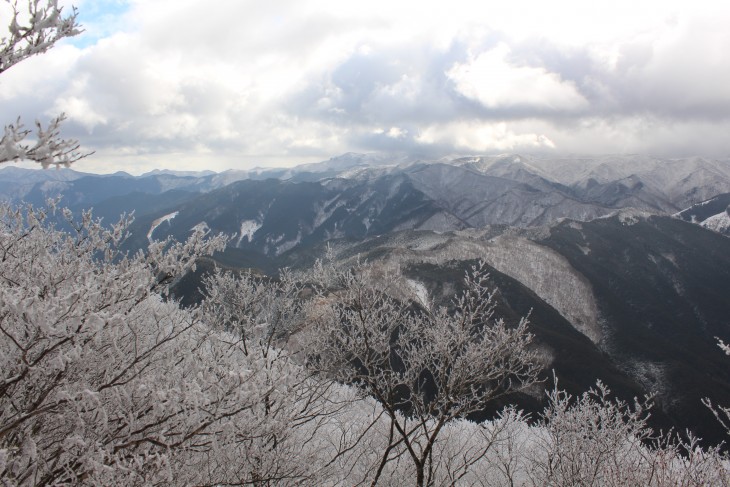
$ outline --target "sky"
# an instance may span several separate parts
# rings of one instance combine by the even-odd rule
[[[426,158],[510,152],[541,155],[641,153],[663,157],[729,157],[730,146],[730,2],[718,1],[493,1],[328,0],[82,0],[60,1],[69,12],[73,3],[86,32],[8,70],[0,78],[0,114],[3,122],[45,120],[63,112],[69,117],[62,134],[79,140],[94,155],[75,164],[78,170],[94,172],[126,171],[136,174],[156,168],[191,170],[284,166],[319,161],[347,152],[382,152]],[[7,25],[7,4],[0,5],[0,25]]]

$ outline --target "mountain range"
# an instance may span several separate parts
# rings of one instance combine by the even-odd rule
[[[499,288],[500,313],[510,319],[528,315],[547,370],[554,370],[562,387],[579,394],[600,379],[625,398],[652,393],[658,408],[653,418],[657,427],[688,428],[712,442],[722,441],[711,413],[700,402],[708,396],[716,403],[730,405],[730,361],[717,346],[717,338],[730,342],[730,170],[730,160],[660,159],[642,156],[611,156],[595,158],[543,158],[513,154],[428,161],[384,155],[347,154],[327,161],[290,168],[259,169],[218,173],[155,171],[137,177],[128,174],[92,175],[69,170],[33,171],[10,167],[0,168],[0,199],[41,205],[51,196],[77,212],[90,207],[107,222],[116,220],[121,212],[135,212],[127,249],[144,249],[150,240],[171,237],[182,240],[197,226],[230,236],[229,250],[214,257],[218,265],[236,268],[253,267],[274,275],[279,267],[306,267],[329,249],[343,265],[358,258],[400,272],[404,299],[448,303],[466,267],[481,259],[489,266],[493,284]],[[201,275],[214,263],[209,262],[179,284],[177,295],[185,302],[195,301]],[[538,409],[542,394],[517,399],[527,409]]]

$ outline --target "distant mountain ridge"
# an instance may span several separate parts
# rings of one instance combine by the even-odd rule
[[[154,170],[137,177],[122,172],[106,175],[85,174],[69,169],[46,171],[19,168],[11,166],[0,167],[0,197],[9,198],[7,184],[12,183],[24,187],[14,192],[11,198],[22,198],[31,185],[46,181],[70,183],[82,177],[115,177],[133,180],[155,179],[159,180],[159,191],[182,189],[209,191],[240,180],[248,179],[261,180],[270,178],[295,181],[318,181],[331,178],[370,179],[393,173],[412,171],[417,166],[444,165],[469,169],[478,173],[528,185],[541,191],[555,187],[580,199],[594,200],[603,192],[604,203],[627,207],[631,201],[622,202],[621,196],[638,198],[639,204],[670,210],[678,211],[722,193],[730,192],[730,159],[712,159],[698,158],[664,159],[633,155],[592,157],[542,157],[508,154],[489,156],[460,157],[431,160],[385,154],[367,154],[347,153],[325,161],[286,168],[256,168],[248,170],[229,170],[218,173],[203,171]]]
[[[730,161],[698,159],[666,160],[635,156],[617,156],[589,159],[554,159],[512,155],[448,158],[437,161],[423,161],[411,158],[349,153],[323,162],[294,167],[219,172],[153,171],[137,177],[128,174],[90,175],[66,169],[58,171],[35,171],[10,167],[0,168],[0,198],[43,205],[48,197],[61,197],[61,202],[75,210],[92,207],[108,221],[122,213],[134,211],[138,220],[137,237],[149,234],[159,239],[171,234],[182,239],[191,226],[204,222],[213,231],[235,235],[234,246],[276,256],[299,245],[311,245],[335,237],[359,238],[404,228],[449,231],[497,225],[528,227],[546,225],[563,218],[588,221],[628,207],[655,214],[673,214],[685,208],[694,197],[730,192]],[[151,230],[152,222],[176,211],[179,217]],[[243,193],[232,199],[230,185],[243,183]],[[723,230],[725,221],[719,215],[710,228]],[[284,209],[282,201],[292,201],[297,194],[295,209]],[[145,239],[139,238],[137,244],[143,247]]]

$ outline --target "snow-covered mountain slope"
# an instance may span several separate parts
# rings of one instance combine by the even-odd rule
[[[579,273],[575,270],[565,258],[553,250],[525,238],[505,235],[489,240],[482,258],[493,267],[501,272],[514,278],[533,291],[554,308],[579,331],[595,343],[599,344],[604,335],[599,323],[599,313],[590,283]]]
[[[674,216],[683,220],[697,223],[702,221],[725,210],[730,204],[730,191],[729,193],[719,194],[717,196],[693,205],[673,215]]]
[[[176,170],[164,169],[156,169],[143,174],[140,177],[154,176],[159,175],[170,175],[180,177],[197,177],[199,178],[209,176],[216,174],[216,172],[211,170],[193,171]]]
[[[397,156],[381,153],[377,153],[363,154],[350,152],[345,154],[331,158],[329,160],[316,163],[304,164],[295,167],[294,171],[299,172],[326,173],[327,175],[336,174],[340,174],[345,171],[351,171],[357,168],[363,168],[396,166],[413,162],[412,158],[401,156]]]
[[[603,185],[624,180],[634,177],[634,181],[641,183],[649,194],[666,200],[678,209],[685,208],[692,204],[712,197],[718,194],[730,191],[730,159],[709,159],[696,157],[673,159],[634,155],[586,158],[530,158],[530,164],[536,167],[556,181],[571,187],[585,188],[591,185]]]
[[[27,184],[32,184],[44,181],[71,181],[87,175],[86,174],[67,168],[63,168],[48,170],[34,170],[21,168],[7,164],[0,166],[0,181],[11,183],[10,182],[22,185]]]
[[[521,232],[510,231],[505,227],[492,227],[484,230],[470,230],[441,234],[422,231],[416,232],[401,232],[367,240],[353,247],[347,244],[338,248],[342,258],[353,258],[366,257],[375,252],[373,260],[397,268],[420,262],[442,266],[454,259],[480,259],[502,273],[513,278],[532,291],[562,315],[577,331],[596,343],[601,342],[602,334],[597,306],[590,284],[558,253],[529,239]]]
[[[171,187],[193,190],[188,197],[175,198],[175,206],[154,205],[157,210],[145,212],[146,234],[153,220],[178,210],[180,215],[168,230],[178,238],[184,238],[188,229],[201,221],[207,222],[213,230],[231,235],[235,246],[276,256],[302,245],[308,246],[339,237],[358,238],[406,229],[420,229],[444,232],[497,225],[506,225],[524,228],[549,225],[564,218],[587,221],[606,216],[630,207],[643,212],[661,214],[673,209],[672,203],[647,189],[637,176],[602,184],[595,181],[583,187],[570,187],[530,172],[536,165],[520,156],[460,159],[453,162],[389,164],[387,159],[379,159],[380,167],[361,167],[370,159],[350,154],[315,167],[325,172],[344,168],[358,172],[355,178],[338,177],[312,181],[269,179],[261,180],[251,172],[246,179],[216,190],[206,191],[220,175],[195,178],[162,174],[122,182],[142,190],[159,191]],[[76,198],[78,206],[104,194],[122,191],[115,180],[108,178],[100,182],[91,178],[80,178],[67,193]],[[229,173],[230,177],[240,177],[242,173]],[[299,175],[314,174],[303,170]]]
[[[726,235],[730,235],[730,211],[726,209],[726,211],[710,217],[699,224],[703,227]]]
[[[538,188],[552,187],[557,181],[552,179],[549,174],[537,167],[529,163],[529,159],[523,156],[516,154],[505,154],[494,156],[484,156],[460,158],[445,162],[452,165],[468,167],[488,175],[525,183]]]
[[[215,234],[221,232],[232,237],[232,245],[239,248],[253,250],[269,256],[277,256],[299,246],[307,246],[342,237],[357,239],[407,228],[418,228],[422,225],[431,228],[448,224],[450,229],[465,227],[457,221],[450,221],[441,208],[420,192],[404,177],[390,177],[374,181],[362,182],[337,179],[321,182],[287,182],[269,179],[265,181],[245,180],[208,193],[197,195],[181,205],[143,216],[133,225],[132,232],[139,234],[141,227],[146,229],[161,216],[177,212],[176,219],[155,231],[155,238],[171,235],[180,240],[187,236],[191,227],[204,221]],[[145,243],[132,235],[131,243],[140,246]]]
[[[458,218],[476,229],[491,224],[504,224],[522,227],[544,225],[561,218],[588,220],[611,213],[617,209],[627,206],[635,206],[642,209],[655,212],[663,212],[663,206],[649,201],[627,198],[617,201],[607,201],[599,195],[595,198],[585,197],[581,198],[564,186],[539,178],[539,188],[526,183],[482,173],[466,165],[457,166],[436,164],[414,166],[403,173],[414,182],[414,186]]]
[[[156,171],[137,177],[122,173],[110,175],[89,175],[68,170],[54,171],[37,171],[10,167],[0,169],[0,198],[43,204],[48,197],[61,196],[66,205],[88,208],[108,198],[136,192],[158,194],[168,191],[208,192],[242,180],[265,180],[271,178],[296,182],[324,182],[333,178],[366,183],[404,176],[445,211],[432,228],[451,229],[442,222],[455,221],[475,227],[498,223],[522,226],[544,225],[558,218],[589,219],[607,214],[616,209],[631,207],[661,214],[675,213],[693,203],[730,190],[730,160],[712,160],[699,158],[663,159],[641,156],[612,156],[589,158],[556,158],[515,155],[447,158],[436,161],[422,161],[400,156],[349,153],[323,162],[288,168],[260,168],[248,170],[231,170],[216,174],[205,171],[199,173]]]
[[[63,168],[55,170],[33,170],[21,168],[6,164],[4,167],[0,165],[0,200],[12,201],[17,200],[22,198],[37,185],[44,185],[48,188],[66,188],[65,183],[81,178],[86,175],[71,169]]]
[[[697,223],[704,227],[722,234],[730,236],[730,193],[724,193],[694,205],[674,215],[676,217],[693,223]]]

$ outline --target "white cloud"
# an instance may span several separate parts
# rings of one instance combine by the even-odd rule
[[[65,113],[69,120],[76,121],[86,128],[90,135],[97,125],[108,123],[106,117],[96,112],[87,100],[73,96],[62,98],[57,98],[53,111],[46,112],[50,118],[60,113]]]
[[[730,6],[723,2],[677,0],[642,2],[623,0],[592,2],[573,0],[546,2],[519,0],[500,3],[453,0],[449,2],[297,0],[271,2],[220,0],[213,4],[195,0],[82,0],[78,9],[88,12],[89,37],[77,44],[68,43],[8,71],[0,79],[0,110],[10,123],[18,112],[29,122],[39,115],[68,111],[67,133],[98,152],[84,167],[107,170],[204,165],[217,168],[309,162],[350,150],[479,151],[524,149],[574,151],[685,150],[730,152],[730,143],[719,135],[730,117],[730,68],[725,51],[730,42]]]
[[[457,63],[447,73],[449,79],[453,81],[458,92],[467,97],[478,101],[488,108],[494,109],[520,107],[559,112],[564,111],[576,111],[587,108],[588,102],[578,91],[573,83],[562,80],[558,74],[549,72],[543,68],[517,65],[509,62],[510,48],[503,42],[496,47],[480,54],[466,63]]]
[[[452,145],[456,151],[476,153],[499,151],[515,151],[545,149],[552,149],[556,146],[546,134],[532,132],[526,127],[505,122],[488,123],[470,122],[455,122],[453,123],[439,124],[427,127],[418,135],[417,140],[425,145]]]
[[[408,131],[398,127],[391,127],[386,133],[387,136],[394,139],[398,139],[406,137],[408,133]]]

